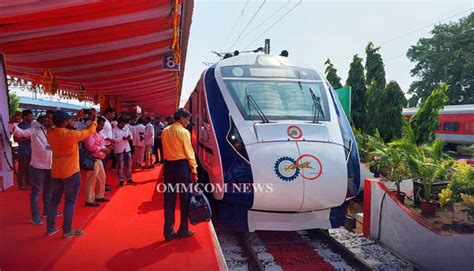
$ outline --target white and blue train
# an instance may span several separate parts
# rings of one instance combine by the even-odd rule
[[[333,89],[324,76],[313,69],[294,63],[288,58],[263,54],[247,54],[224,59],[204,71],[186,106],[192,112],[192,142],[200,165],[201,177],[205,176],[214,187],[225,188],[214,191],[213,195],[218,203],[218,216],[221,223],[234,230],[241,231],[270,230],[293,230],[337,227],[343,224],[349,200],[358,194],[360,186],[360,171],[357,147],[351,128]]]

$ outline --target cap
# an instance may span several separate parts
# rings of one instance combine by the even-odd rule
[[[68,120],[72,117],[69,114],[63,111],[56,111],[53,116],[53,121],[55,125],[59,125],[63,123],[63,122]]]

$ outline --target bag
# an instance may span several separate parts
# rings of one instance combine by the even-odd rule
[[[211,207],[207,198],[202,191],[198,191],[191,194],[190,200],[189,203],[189,220],[192,225],[195,225],[199,223],[204,222],[210,221],[212,214]]]
[[[94,165],[96,161],[96,159],[85,147],[83,142],[81,142],[79,148],[79,158],[80,168],[84,170],[92,170],[94,169]]]

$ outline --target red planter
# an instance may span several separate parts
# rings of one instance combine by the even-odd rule
[[[437,202],[435,201],[429,201],[429,202],[422,199],[420,202],[421,214],[427,216],[433,216],[436,214]]]

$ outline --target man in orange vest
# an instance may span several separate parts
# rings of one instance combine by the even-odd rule
[[[61,199],[63,193],[65,194],[64,215],[64,221],[62,227],[64,239],[84,234],[84,230],[72,230],[72,224],[75,207],[81,179],[80,174],[78,143],[88,137],[95,133],[97,125],[96,121],[97,115],[94,109],[92,110],[91,119],[92,120],[87,129],[78,131],[72,129],[72,119],[65,111],[57,111],[53,116],[53,121],[56,127],[48,130],[47,135],[49,144],[53,155],[52,159],[51,178],[51,186],[52,194],[49,207],[47,211],[47,234],[50,236],[58,232],[55,224],[57,207]],[[83,114],[81,110],[77,117],[81,118]]]

